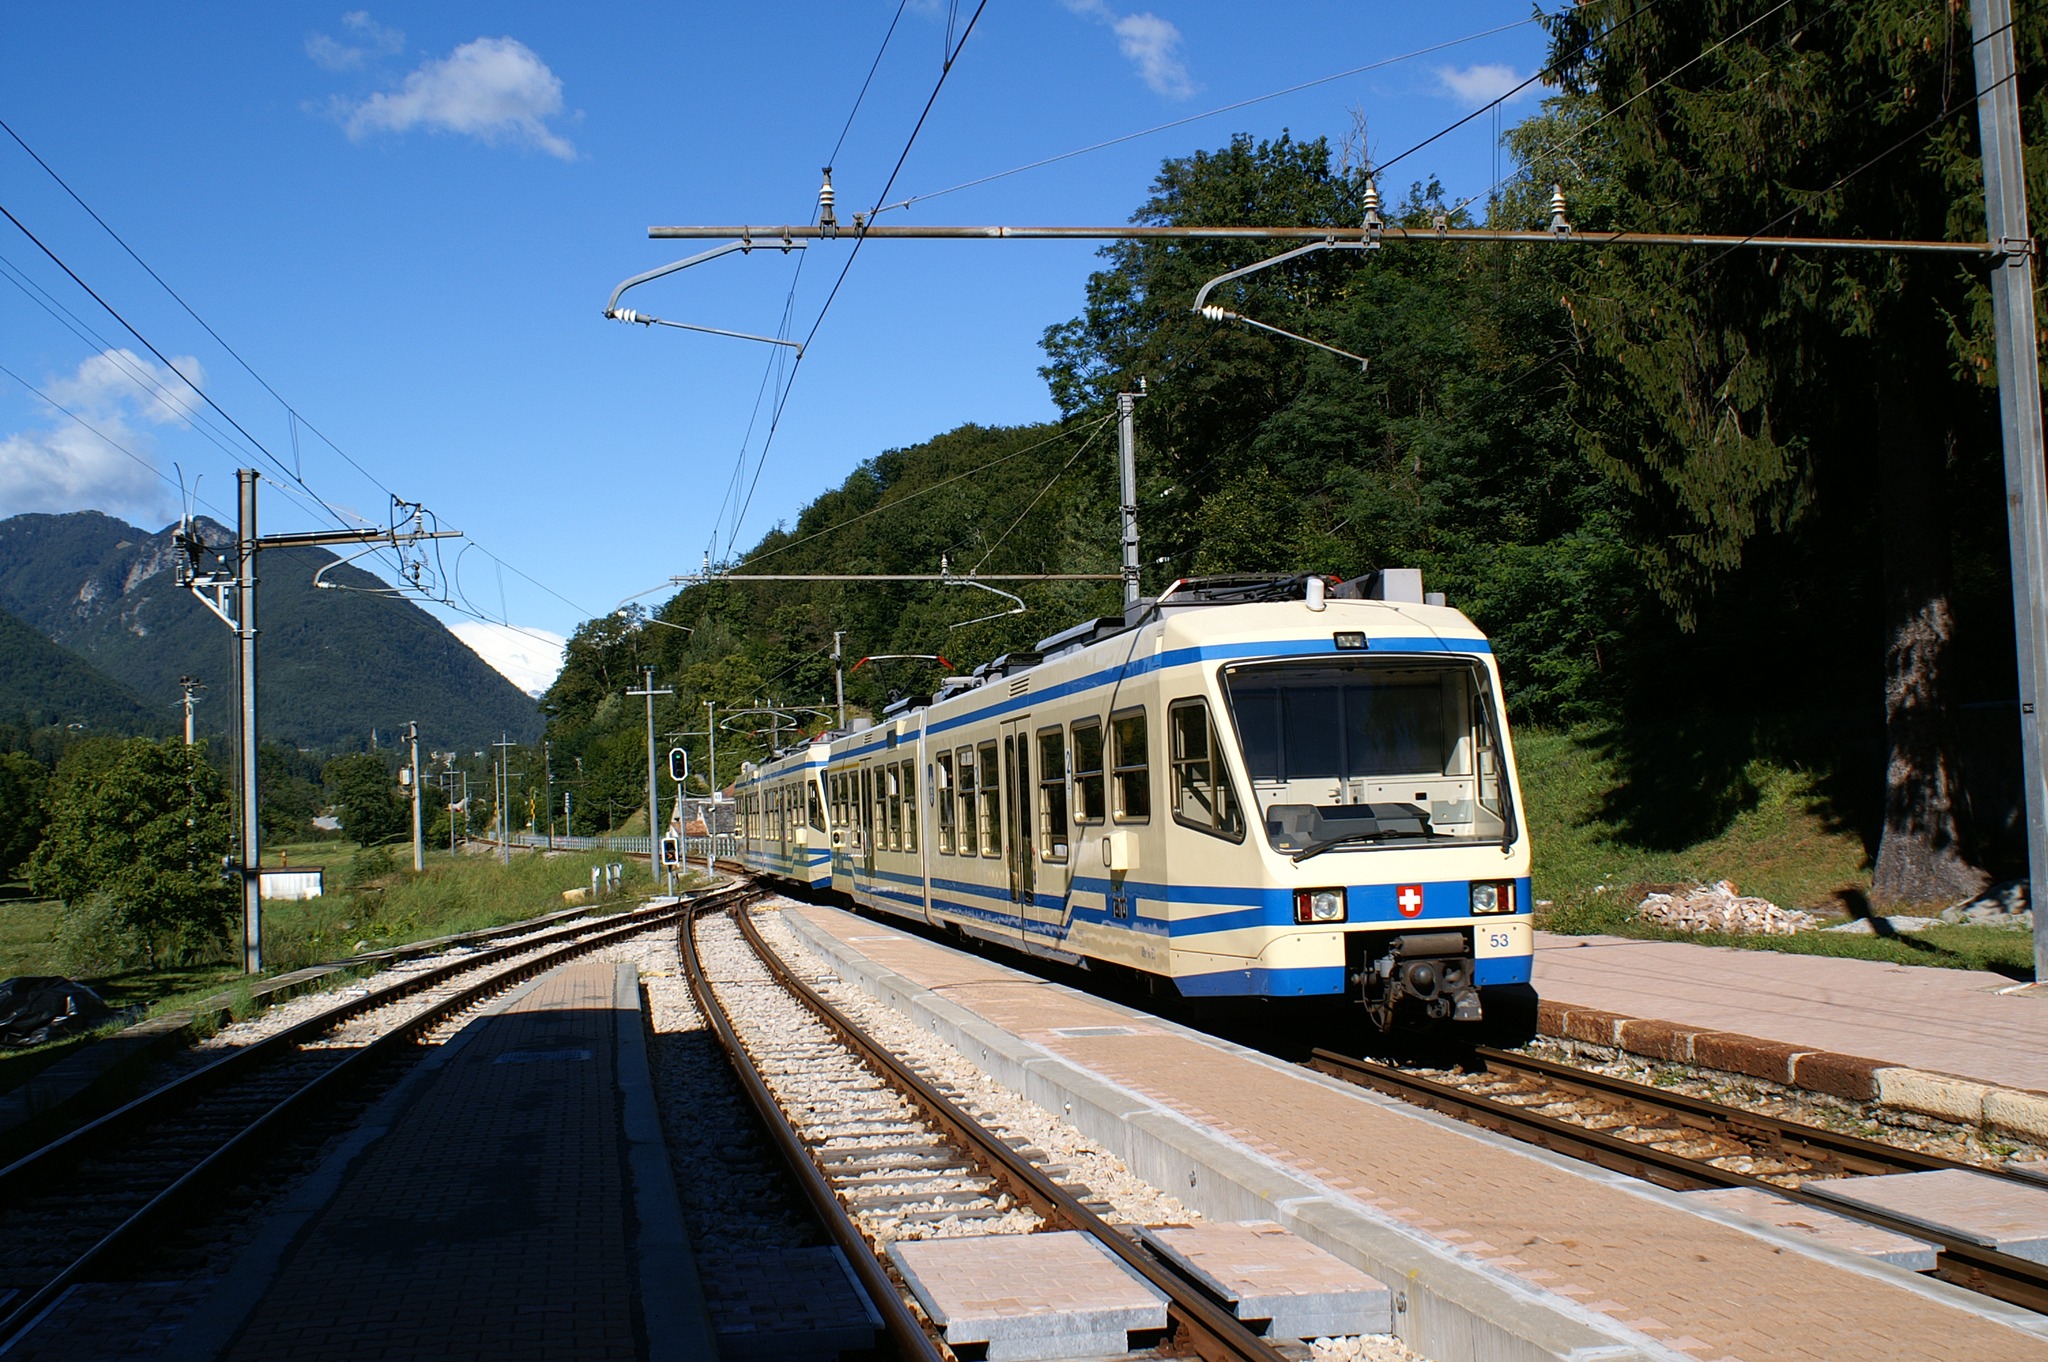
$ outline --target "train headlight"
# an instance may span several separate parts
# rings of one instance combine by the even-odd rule
[[[1510,914],[1515,911],[1514,883],[1510,881],[1498,882],[1474,882],[1470,889],[1471,912],[1476,915]]]
[[[1346,920],[1346,892],[1342,887],[1326,889],[1297,889],[1294,893],[1294,909],[1296,922],[1302,924],[1340,922]]]

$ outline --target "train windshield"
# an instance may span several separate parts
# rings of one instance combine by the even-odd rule
[[[1222,675],[1243,759],[1267,838],[1274,848],[1300,859],[1326,851],[1513,840],[1515,822],[1497,711],[1486,669],[1470,660],[1360,659],[1273,662],[1227,667]]]

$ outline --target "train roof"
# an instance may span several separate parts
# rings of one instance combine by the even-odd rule
[[[1308,574],[1211,576],[1178,580],[1158,597],[1139,600],[1122,616],[1088,619],[1039,641],[1035,648],[1007,653],[965,675],[946,678],[932,694],[904,696],[886,707],[877,723],[855,732],[835,731],[785,750],[763,766],[806,754],[812,747],[902,730],[919,712],[1006,680],[1013,691],[1036,670],[1157,626],[1162,645],[1197,646],[1281,639],[1306,632],[1358,633],[1368,651],[1374,638],[1400,642],[1402,651],[1489,653],[1488,640],[1468,618],[1423,590],[1419,570],[1384,569],[1346,581]]]

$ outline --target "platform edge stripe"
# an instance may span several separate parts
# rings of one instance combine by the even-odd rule
[[[841,976],[980,1062],[990,1078],[1057,1113],[1122,1159],[1135,1175],[1173,1192],[1212,1219],[1274,1219],[1359,1269],[1409,1293],[1405,1341],[1431,1355],[1480,1356],[1520,1362],[1567,1362],[1597,1357],[1603,1362],[1698,1362],[1572,1302],[1537,1290],[1499,1270],[1471,1262],[1407,1229],[1378,1221],[1348,1198],[1343,1205],[1298,1174],[1204,1129],[1189,1119],[1007,1032],[856,951],[794,912],[782,917],[801,939],[840,969]],[[1103,1008],[1184,1035],[1184,1028],[1093,998]],[[1408,1267],[1418,1256],[1436,1259],[1441,1276]],[[1191,1162],[1198,1178],[1194,1188],[1184,1187]],[[1258,1056],[1223,1042],[1219,1048]]]
[[[696,1362],[718,1356],[694,1256],[691,1250],[653,1087],[638,967],[630,962],[617,962],[614,988],[615,1062],[621,1107],[621,1127],[639,1267],[640,1313],[646,1332],[648,1362]]]

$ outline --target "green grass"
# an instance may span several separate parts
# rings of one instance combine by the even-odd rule
[[[1813,774],[1758,759],[1742,772],[1749,796],[1722,828],[1676,849],[1645,846],[1608,814],[1622,778],[1618,764],[1591,734],[1527,728],[1517,735],[1517,754],[1534,849],[1533,873],[1540,928],[1567,934],[1603,933],[1925,965],[1993,970],[2030,979],[2033,956],[2032,933],[1988,926],[1943,926],[1900,938],[1814,932],[1788,936],[1687,935],[1657,928],[1636,918],[1633,907],[1649,889],[1730,880],[1743,893],[1831,917],[1840,916],[1845,896],[1867,895],[1872,880],[1861,837],[1829,818]]]
[[[395,857],[404,868],[343,889],[349,878],[348,862],[328,859],[327,893],[320,899],[265,904],[265,961],[277,973],[374,949],[498,926],[564,908],[563,891],[589,887],[591,868],[612,859],[602,852],[545,856],[530,852],[517,852],[509,866],[488,855],[431,853],[423,873],[411,873],[408,848]],[[613,904],[622,910],[651,888],[646,865],[626,860],[625,893]]]
[[[330,841],[285,847],[294,865],[325,864],[327,895],[310,901],[267,901],[263,909],[267,973],[280,974],[358,953],[507,924],[564,908],[563,890],[589,887],[591,867],[610,859],[602,854],[516,854],[510,867],[487,855],[429,854],[425,872],[411,873],[407,847],[396,858],[403,867],[346,889],[355,850],[352,844]],[[224,950],[221,958],[186,966],[131,970],[86,980],[115,1010],[140,1007],[150,1016],[192,1006],[209,997],[228,994],[237,1018],[256,1011],[249,981]],[[57,901],[17,898],[0,901],[0,977],[61,974],[53,937],[63,909]],[[21,1084],[91,1038],[82,1036],[26,1050],[0,1051],[0,1092]],[[651,887],[646,866],[627,860],[624,893],[594,911],[622,910],[633,906]]]

